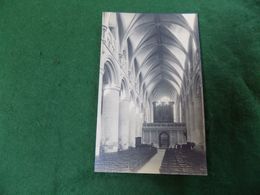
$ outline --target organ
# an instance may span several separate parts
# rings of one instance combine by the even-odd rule
[[[159,123],[170,123],[174,121],[173,109],[174,103],[175,102],[153,102],[154,120],[154,122]]]

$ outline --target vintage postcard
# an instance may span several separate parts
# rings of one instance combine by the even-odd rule
[[[113,172],[136,173],[165,174],[192,175],[207,175],[203,93],[198,21],[198,14],[173,14],[121,13],[103,12],[102,17],[102,29],[99,86],[95,163],[95,172]]]

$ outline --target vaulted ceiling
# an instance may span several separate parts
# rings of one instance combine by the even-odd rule
[[[120,50],[127,49],[129,58],[130,68],[135,68],[136,77],[140,86],[140,90],[144,88],[150,98],[157,99],[166,96],[173,100],[180,93],[185,75],[185,69],[191,62],[191,51],[196,47],[197,37],[193,30],[197,30],[197,15],[193,14],[134,14],[122,13],[114,16],[118,23],[118,36],[120,40]]]

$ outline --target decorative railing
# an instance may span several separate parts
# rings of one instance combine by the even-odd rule
[[[178,126],[179,127],[185,127],[185,123],[145,123],[144,122],[143,127],[172,127],[170,126],[174,127]]]
[[[150,131],[163,130],[172,131],[170,130],[179,131],[183,131],[187,128],[186,127],[185,123],[144,123],[143,126],[143,130],[146,131]]]

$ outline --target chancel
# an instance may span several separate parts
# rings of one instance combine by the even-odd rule
[[[99,88],[98,111],[97,122],[96,145],[96,171],[135,172],[150,172],[146,170],[140,171],[143,166],[156,155],[160,155],[163,160],[173,148],[189,148],[201,154],[205,154],[205,145],[203,99],[200,53],[198,30],[198,19],[196,14],[140,14],[103,12]],[[180,173],[176,170],[168,173]],[[108,158],[110,163],[105,162]]]

